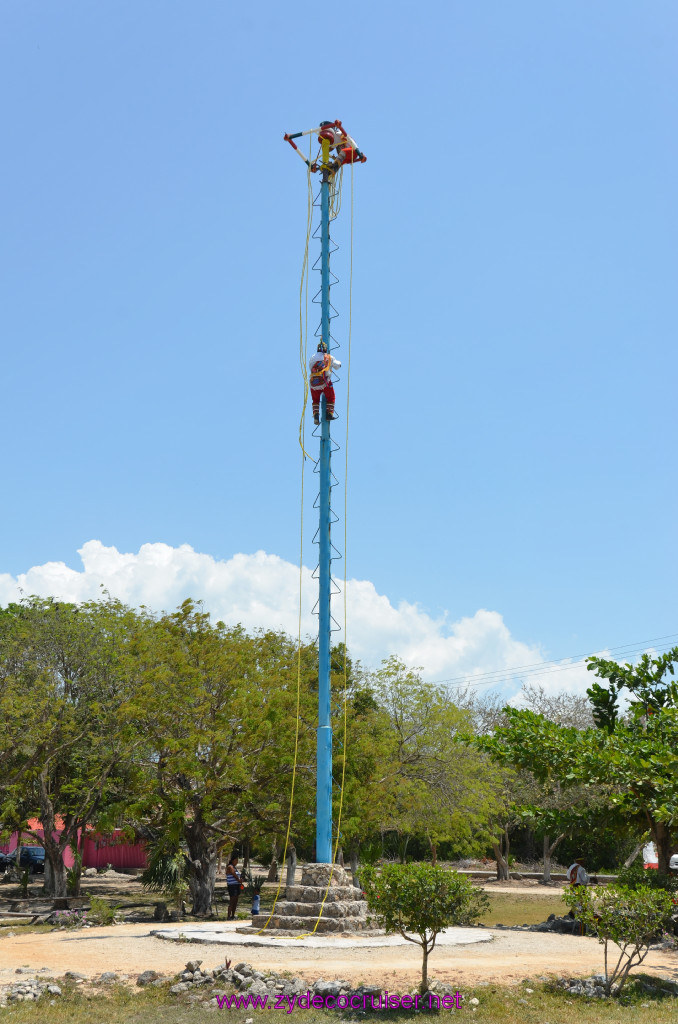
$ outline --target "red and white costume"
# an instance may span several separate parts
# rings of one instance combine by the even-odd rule
[[[335,394],[332,381],[332,370],[340,367],[341,363],[330,354],[320,350],[313,354],[309,360],[310,370],[310,383],[314,420],[317,424],[319,420],[320,397],[324,393],[326,400],[326,415],[328,419],[334,419]]]

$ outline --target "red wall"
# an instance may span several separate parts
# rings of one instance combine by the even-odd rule
[[[83,856],[83,867],[91,867],[100,868],[110,864],[116,870],[122,870],[136,868],[145,868],[147,864],[146,850],[143,843],[131,843],[123,837],[120,830],[115,830],[111,835],[101,836],[90,833],[86,834]]]
[[[116,830],[111,834],[103,837],[90,832],[86,834],[83,855],[83,867],[105,868],[109,863],[116,871],[135,868],[145,868],[147,864],[146,850],[143,843],[131,843],[123,837],[121,830]],[[7,844],[0,845],[0,852],[6,853],[14,851],[18,844],[18,833],[14,833]],[[64,862],[67,868],[72,867],[74,862],[73,854],[69,846],[64,852]],[[24,845],[40,845],[40,840],[26,835],[24,839]],[[42,837],[42,829],[35,828],[36,833]],[[58,840],[58,834],[54,832],[54,838]]]

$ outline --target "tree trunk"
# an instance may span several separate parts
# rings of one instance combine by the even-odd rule
[[[277,858],[278,854],[277,841],[277,837],[274,837],[272,844],[272,854],[273,854],[271,863],[267,877],[267,882],[275,882],[278,877],[278,863]]]
[[[633,851],[625,861],[623,865],[624,869],[627,869],[631,866],[638,856],[643,848],[645,842],[641,841],[641,842],[637,844]]]
[[[43,769],[40,776],[40,820],[43,832],[43,843],[45,851],[45,858],[49,861],[51,869],[49,882],[51,887],[47,889],[47,880],[45,880],[45,894],[61,899],[67,897],[67,879],[66,870],[63,859],[63,850],[68,841],[65,828],[58,842],[54,840],[55,826],[55,813],[48,789],[47,769]]]
[[[662,822],[653,821],[653,835],[657,851],[658,861],[658,874],[669,875],[669,863],[671,855],[671,834],[669,828]]]
[[[216,842],[207,835],[200,819],[195,819],[184,831],[188,851],[189,875],[189,884],[192,900],[191,913],[196,916],[209,916],[213,908],[218,852]]]
[[[249,869],[250,861],[250,844],[249,839],[245,839],[243,843],[243,871],[247,871]]]
[[[287,864],[286,885],[287,887],[295,885],[296,870],[297,868],[297,855],[295,845],[290,844],[288,852]]]
[[[45,839],[45,850],[46,860],[49,864],[49,878],[46,870],[44,886],[46,895],[52,896],[57,899],[64,899],[67,895],[67,873],[62,852],[52,838],[49,843]]]
[[[553,854],[560,843],[565,837],[566,833],[561,833],[551,845],[549,833],[544,835],[543,846],[543,856],[544,860],[543,875],[541,880],[542,884],[548,884],[551,880],[551,862]]]
[[[544,834],[543,841],[543,870],[542,881],[545,885],[551,881],[551,866],[550,843],[550,837],[548,834]]]
[[[420,994],[425,994],[428,989],[428,948],[426,942],[422,946],[423,951],[422,970],[422,976],[420,988]]]
[[[360,887],[358,877],[359,855],[359,844],[356,842],[351,844],[350,853],[350,866],[353,886]]]
[[[344,862],[343,847],[340,847],[338,850],[336,862],[339,866],[344,867]]]
[[[431,858],[432,866],[436,866],[437,862],[437,844],[433,840],[429,839],[430,846],[431,852]]]
[[[509,870],[507,858],[504,856],[498,843],[494,842],[493,841],[492,846],[495,856],[497,867],[497,880],[501,881],[509,879]]]

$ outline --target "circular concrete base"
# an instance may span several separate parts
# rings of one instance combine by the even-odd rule
[[[358,934],[345,936],[303,934],[291,937],[267,936],[265,932],[258,934],[253,930],[251,936],[236,929],[242,926],[242,922],[228,922],[212,922],[152,930],[151,934],[159,938],[176,942],[215,943],[229,945],[243,945],[259,947],[280,947],[303,946],[318,948],[323,947],[342,949],[408,945],[408,941],[399,935],[374,935],[362,936]],[[435,946],[452,946],[491,941],[493,936],[490,931],[482,928],[452,927],[439,933]]]

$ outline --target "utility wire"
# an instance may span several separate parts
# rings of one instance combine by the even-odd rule
[[[557,671],[564,671],[581,665],[584,659],[602,655],[602,651],[591,653],[579,654],[560,659],[530,663],[526,665],[480,673],[469,673],[432,681],[433,685],[454,684],[483,686],[524,675],[550,674]],[[605,652],[618,652],[617,657],[628,657],[645,651],[647,647],[660,641],[678,638],[678,632],[644,641],[634,642],[604,649]],[[661,652],[670,649],[672,645],[662,644]]]

